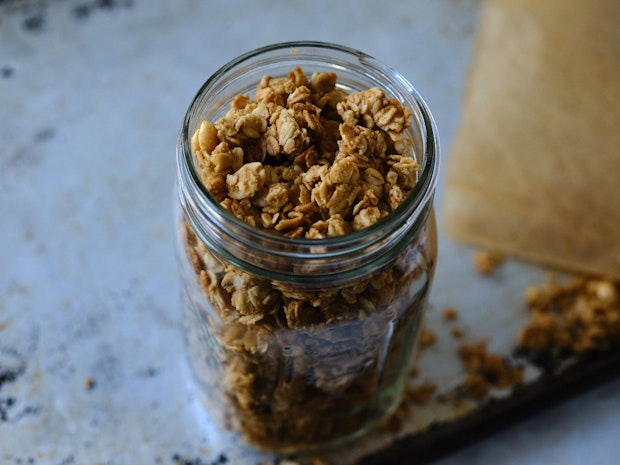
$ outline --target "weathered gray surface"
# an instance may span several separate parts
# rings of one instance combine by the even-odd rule
[[[171,206],[173,191],[175,138],[184,113],[197,89],[209,75],[228,60],[255,47],[285,40],[308,39],[331,41],[361,49],[401,71],[422,93],[435,115],[446,154],[458,121],[462,88],[480,2],[472,0],[353,2],[146,0],[0,1],[0,464],[217,464],[222,453],[229,463],[257,463],[258,458],[240,458],[235,446],[222,444],[199,403],[183,355]],[[439,343],[422,355],[421,376],[438,382],[443,390],[459,383],[461,374],[455,355],[456,343],[441,324],[440,308],[458,306],[469,342],[488,336],[492,350],[507,354],[513,345],[515,332],[525,317],[520,302],[522,286],[542,275],[537,269],[511,262],[490,280],[481,280],[471,269],[471,251],[442,238],[440,261],[428,323],[439,332]],[[620,382],[616,381],[443,460],[442,464],[524,464],[615,463],[613,451],[620,434]],[[449,418],[452,412],[426,409],[408,427],[414,430],[439,415]],[[378,437],[363,446],[373,451],[387,440]],[[95,384],[90,390],[84,383],[91,377]]]

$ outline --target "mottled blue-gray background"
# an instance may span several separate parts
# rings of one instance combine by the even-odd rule
[[[183,354],[172,215],[175,138],[185,111],[199,86],[223,63],[255,47],[286,40],[309,39],[335,42],[365,51],[402,72],[418,89],[434,112],[446,157],[459,119],[463,87],[481,1],[472,0],[314,1],[99,0],[0,0],[0,464],[101,465],[255,463],[258,458],[235,458],[234,446],[221,444],[199,404]],[[612,464],[620,432],[620,382],[614,381],[441,460],[439,464]],[[537,272],[510,264],[489,285],[471,278],[470,251],[442,237],[438,276],[433,292],[433,309],[460,304],[471,339],[488,336],[492,347],[507,350],[522,316],[517,312],[518,288]],[[455,362],[441,359],[450,350],[434,349],[427,377],[451,381]]]

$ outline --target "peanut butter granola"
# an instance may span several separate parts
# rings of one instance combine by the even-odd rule
[[[181,229],[187,254],[203,296],[194,296],[188,322],[189,349],[199,364],[197,374],[216,412],[223,410],[226,424],[252,444],[264,448],[311,447],[355,432],[370,419],[379,422],[389,404],[396,408],[420,322],[436,257],[434,223],[420,231],[403,252],[381,267],[354,279],[317,288],[305,288],[294,282],[275,281],[247,272],[219,258],[187,224]],[[240,95],[233,100],[230,110],[215,122],[203,121],[191,140],[200,179],[216,201],[233,215],[256,228],[294,238],[321,239],[348,234],[366,228],[397,209],[414,187],[420,170],[406,131],[410,123],[411,111],[377,87],[347,94],[336,85],[336,73],[316,72],[308,78],[298,66],[285,77],[262,77],[254,96]]]
[[[480,251],[475,253],[474,258],[473,258],[475,267],[480,274],[485,275],[490,275],[499,267],[503,264],[505,259],[503,255],[501,254],[485,251]]]
[[[581,276],[561,284],[551,279],[547,284],[529,287],[525,290],[524,299],[530,310],[530,322],[519,332],[518,341],[520,349],[539,361],[552,360],[575,355],[579,356],[594,352],[606,351],[620,346],[620,284],[606,279]]]
[[[505,388],[517,385],[523,383],[523,371],[522,367],[516,365],[497,354],[487,351],[487,340],[481,340],[474,344],[462,344],[459,348],[458,354],[462,361],[467,376],[464,383],[464,387],[467,394],[474,398],[480,399],[486,397],[492,387]]]
[[[309,80],[297,66],[286,78],[264,77],[258,86],[255,101],[246,95],[238,96],[227,114],[213,124],[204,120],[192,139],[192,146],[203,183],[221,204],[235,215],[251,225],[291,237],[322,238],[346,234],[371,225],[398,207],[416,183],[419,169],[417,161],[411,155],[411,142],[404,134],[412,112],[395,99],[387,97],[381,89],[373,88],[348,94],[336,88],[336,74],[330,72],[314,73]]]

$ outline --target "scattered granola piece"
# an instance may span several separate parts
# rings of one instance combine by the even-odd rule
[[[411,387],[410,387],[405,391],[405,395],[404,397],[405,401],[408,401],[418,405],[423,405],[428,404],[435,394],[438,388],[436,383],[430,382],[427,382]]]
[[[559,358],[607,350],[620,346],[620,283],[598,278],[584,276],[571,279],[562,285],[551,279],[545,285],[528,287],[524,293],[524,300],[530,311],[530,321],[518,334],[518,345],[521,350],[538,360]]]
[[[444,320],[449,321],[453,321],[457,319],[458,317],[458,310],[452,307],[448,307],[443,310],[443,316]]]
[[[460,346],[458,353],[463,363],[464,368],[468,376],[465,383],[465,387],[467,391],[473,393],[476,398],[485,392],[483,384],[487,385],[486,392],[492,387],[504,388],[520,384],[523,380],[523,371],[521,367],[515,365],[496,354],[488,352],[486,339],[470,345],[464,344]]]
[[[91,377],[86,377],[84,380],[84,387],[89,390],[93,389],[96,385],[96,381]]]
[[[456,327],[452,328],[451,331],[450,330],[452,337],[456,338],[454,339],[459,339],[463,337],[463,332],[460,328]]]
[[[475,373],[467,375],[467,376],[464,382],[464,388],[467,394],[475,399],[479,400],[485,398],[489,394],[490,390],[490,383],[482,376]]]
[[[420,331],[418,345],[421,350],[425,349],[435,344],[437,338],[435,332],[426,328],[424,328]]]
[[[501,254],[490,252],[477,252],[474,256],[474,264],[478,272],[483,275],[489,275],[493,273],[498,267],[504,263],[504,256]]]

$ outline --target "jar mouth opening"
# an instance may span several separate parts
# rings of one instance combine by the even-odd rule
[[[276,243],[296,249],[316,250],[325,247],[333,252],[350,244],[356,244],[362,240],[367,243],[369,237],[382,236],[387,228],[400,228],[415,221],[420,211],[432,200],[439,173],[439,142],[435,123],[427,105],[415,88],[399,73],[366,53],[342,45],[317,41],[291,41],[272,44],[254,49],[226,63],[208,78],[195,95],[185,116],[180,136],[178,160],[180,171],[185,173],[193,188],[202,194],[202,205],[233,224],[235,228],[257,239],[257,248],[262,243]],[[374,223],[362,229],[339,236],[320,238],[290,237],[254,226],[237,217],[219,204],[203,183],[196,167],[191,147],[191,123],[202,96],[209,91],[219,79],[247,61],[264,56],[266,61],[270,61],[269,54],[287,52],[293,57],[303,57],[326,51],[357,61],[360,66],[370,71],[379,71],[390,76],[399,91],[399,95],[392,95],[419,112],[419,125],[422,132],[424,153],[416,153],[421,167],[418,179],[412,190],[396,209]]]

